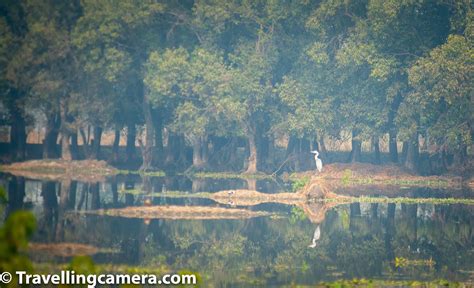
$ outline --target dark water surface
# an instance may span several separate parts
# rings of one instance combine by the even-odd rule
[[[389,280],[427,280],[444,279],[452,281],[472,281],[474,277],[474,206],[421,204],[417,205],[357,203],[331,206],[320,204],[291,205],[280,203],[266,203],[238,208],[269,212],[269,216],[240,219],[215,219],[209,220],[124,218],[80,213],[97,209],[150,205],[179,205],[236,208],[207,199],[162,197],[155,194],[166,191],[209,192],[232,189],[255,189],[262,192],[273,193],[289,190],[288,186],[269,180],[227,180],[209,179],[193,180],[183,177],[154,177],[143,179],[137,176],[116,177],[102,183],[86,183],[72,182],[69,186],[62,183],[33,180],[3,175],[1,185],[6,188],[10,202],[6,214],[22,208],[30,209],[38,219],[37,231],[32,241],[36,243],[82,243],[98,248],[92,256],[96,264],[120,264],[151,267],[169,267],[174,271],[186,270],[200,273],[205,286],[266,285],[310,284],[341,279],[364,278]],[[33,261],[41,263],[68,263],[72,255],[38,252],[31,252]],[[408,194],[417,197],[450,195],[449,191],[430,191],[426,189],[415,189]],[[319,225],[320,237],[312,248],[314,232]]]

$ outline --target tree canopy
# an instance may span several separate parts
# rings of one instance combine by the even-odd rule
[[[422,142],[426,153],[443,157],[451,153],[462,165],[474,140],[473,106],[474,46],[474,14],[472,2],[467,0],[347,1],[322,0],[316,1],[219,1],[207,0],[185,1],[94,1],[20,0],[0,3],[0,98],[5,112],[2,118],[9,126],[14,161],[25,159],[27,127],[40,126],[45,128],[43,158],[59,156],[67,160],[83,157],[98,157],[102,131],[115,130],[117,148],[122,128],[127,127],[127,159],[132,159],[137,136],[143,159],[142,169],[152,169],[187,157],[186,147],[192,147],[192,168],[209,169],[210,152],[218,156],[221,167],[227,167],[240,146],[245,148],[243,169],[250,173],[271,169],[277,139],[288,139],[287,155],[312,147],[324,151],[324,139],[344,139],[349,134],[352,141],[351,161],[360,161],[361,141],[371,141],[375,153],[379,153],[379,139],[385,137],[389,140],[390,160],[416,170]],[[78,135],[93,148],[81,157],[76,152]],[[398,157],[397,142],[404,142],[403,158]],[[61,140],[61,153],[53,151],[59,136]],[[91,127],[94,131],[93,138],[86,133]]]

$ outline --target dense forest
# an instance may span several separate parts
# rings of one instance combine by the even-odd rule
[[[26,138],[30,127],[41,126],[44,130],[42,157],[68,160],[100,157],[101,135],[107,131],[114,131],[115,138],[109,160],[115,163],[139,159],[142,171],[178,166],[200,170],[234,169],[237,155],[243,153],[245,160],[244,169],[249,173],[272,170],[282,164],[275,156],[278,140],[287,139],[286,155],[280,160],[311,159],[310,149],[326,152],[325,139],[341,139],[348,135],[353,147],[346,161],[361,162],[361,142],[371,141],[374,162],[381,163],[380,139],[387,139],[389,155],[385,161],[402,164],[409,169],[417,170],[421,151],[427,154],[432,170],[443,171],[450,165],[461,166],[468,163],[474,138],[474,4],[469,0],[319,0],[315,1],[259,0],[134,1],[130,0],[2,0],[0,4],[0,79],[1,123],[10,127],[10,161],[21,161],[27,159]],[[125,153],[119,153],[120,137],[126,137]],[[403,149],[399,149],[397,143],[403,143]]]

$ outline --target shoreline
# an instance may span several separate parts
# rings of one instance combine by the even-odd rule
[[[279,177],[287,181],[311,182],[316,181],[327,181],[341,184],[345,186],[388,186],[421,187],[460,189],[464,187],[474,188],[474,176],[464,178],[456,175],[420,176],[395,165],[376,165],[364,163],[332,163],[325,166],[322,173],[318,174],[313,171],[296,172],[291,174],[285,173]],[[147,172],[137,171],[121,170],[109,165],[105,161],[93,160],[78,160],[68,161],[56,160],[33,160],[22,162],[17,162],[0,166],[0,171],[23,177],[41,180],[75,180],[88,182],[105,180],[105,177],[121,174],[135,174],[143,176],[156,176],[161,177],[167,175],[162,171],[151,171]],[[220,172],[199,172],[199,173],[188,175],[194,178],[214,178],[253,179],[258,180],[275,178],[270,175],[261,173],[254,175],[250,175],[242,173]]]

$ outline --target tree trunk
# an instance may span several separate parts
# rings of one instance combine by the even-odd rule
[[[57,220],[58,214],[58,206],[56,190],[56,182],[46,181],[42,183],[41,195],[43,199],[43,217],[42,219],[47,227],[48,226],[47,230],[55,228],[48,228],[53,226]]]
[[[69,140],[70,136],[65,133],[61,136],[61,159],[67,161],[72,161],[72,154],[70,148],[70,142]]]
[[[169,165],[175,162],[176,159],[175,154],[175,148],[177,141],[177,137],[174,133],[170,132],[168,135],[168,139],[166,149],[166,156],[165,165]]]
[[[114,136],[114,140],[112,150],[112,161],[113,163],[117,163],[119,159],[119,148],[121,132],[120,126],[119,128],[118,125],[115,127]]]
[[[185,140],[185,136],[183,135],[178,135],[178,159],[178,163],[184,167],[184,166],[188,165],[189,161],[188,157],[186,141]]]
[[[247,184],[247,188],[248,190],[252,190],[256,191],[257,189],[257,179],[246,179]]]
[[[142,157],[143,161],[140,170],[145,171],[149,170],[153,168],[153,151],[154,133],[155,131],[152,118],[151,109],[149,102],[146,96],[143,96],[143,111],[145,119],[146,133],[145,141],[144,145],[140,140],[140,146],[142,150]]]
[[[75,132],[71,134],[71,153],[73,158],[75,159],[79,159],[78,139],[77,131],[77,129]]]
[[[70,161],[72,160],[72,156],[70,148],[70,136],[69,127],[67,127],[67,101],[65,98],[61,98],[63,99],[60,99],[60,106],[61,128],[61,159],[63,160]]]
[[[45,137],[43,141],[43,158],[46,159],[54,158],[58,156],[57,149],[57,140],[59,132],[60,124],[60,118],[57,113],[47,114],[47,119],[45,131]]]
[[[352,150],[350,156],[350,162],[354,163],[355,162],[360,162],[361,160],[361,142],[360,140],[356,138],[359,134],[361,132],[359,132],[355,129],[353,129],[352,132],[352,138],[351,142],[352,146]]]
[[[415,133],[410,139],[407,143],[407,150],[405,162],[405,167],[413,171],[416,171],[419,157],[419,148],[418,137],[418,133]]]
[[[99,159],[100,155],[101,142],[101,138],[103,130],[102,127],[96,125],[93,130],[94,138],[92,142],[92,153],[90,154],[90,158],[93,159]]]
[[[76,201],[77,185],[77,181],[72,181],[71,183],[69,195],[69,201],[67,207],[68,210],[74,209]]]
[[[11,112],[12,119],[12,123],[10,133],[10,149],[13,162],[14,161],[21,161],[25,159],[26,147],[26,123],[24,118],[20,110],[16,106]]]
[[[248,162],[248,166],[246,172],[250,174],[258,172],[257,167],[257,149],[255,136],[253,132],[254,131],[249,131],[248,136],[249,153]]]
[[[64,180],[60,182],[59,203],[60,213],[65,211],[67,208],[68,204],[70,200],[71,182],[70,178],[69,180]]]
[[[394,163],[398,163],[398,153],[397,140],[397,136],[396,131],[392,130],[390,130],[389,135],[389,147],[390,161]]]
[[[132,161],[135,157],[135,148],[136,130],[135,123],[129,123],[127,126],[127,130],[126,157],[126,161]]]
[[[460,143],[458,147],[460,148],[454,153],[454,165],[461,167],[466,165],[468,161],[467,146],[466,144]]]
[[[206,166],[208,165],[209,155],[209,147],[208,138],[207,136],[203,136],[201,142],[201,158],[203,162],[204,166]]]
[[[92,195],[91,202],[91,209],[100,209],[100,183],[96,182],[98,183],[95,183],[91,184],[90,189]]]
[[[267,164],[268,158],[268,154],[269,140],[267,136],[260,135],[263,134],[258,132],[256,135],[257,135],[256,141],[257,145],[258,154],[258,160],[257,162],[261,164]]]
[[[398,157],[397,138],[397,131],[395,122],[395,118],[397,114],[400,105],[403,99],[403,95],[400,91],[399,93],[397,93],[390,106],[390,109],[388,114],[387,129],[389,133],[389,147],[390,161],[394,163],[398,163],[399,161]]]
[[[118,190],[117,179],[114,177],[112,180],[111,184],[112,198],[113,207],[117,207],[119,197]]]
[[[192,144],[193,152],[193,167],[198,168],[202,168],[203,166],[203,162],[201,152],[201,139],[200,137],[196,137]]]
[[[232,137],[231,141],[229,145],[229,159],[227,163],[231,166],[234,167],[239,167],[239,164],[237,163],[242,163],[238,161],[237,152],[237,145],[238,141],[237,137]]]
[[[7,216],[16,211],[20,209],[24,208],[25,189],[25,178],[22,177],[12,176],[8,184],[8,203],[6,211]]]
[[[325,145],[324,139],[324,135],[320,135],[319,142],[320,154],[323,154],[327,152],[327,149]]]
[[[287,157],[295,151],[295,148],[298,143],[298,139],[294,136],[292,135],[290,135],[289,140],[287,145],[286,154]]]
[[[268,138],[267,149],[267,163],[273,167],[275,166],[277,158],[276,160],[275,140],[273,136],[269,136]]]
[[[402,143],[401,160],[404,163],[406,161],[409,143],[409,141],[405,141]]]
[[[315,150],[321,153],[320,148],[319,142],[318,140],[318,136],[317,133],[311,141],[311,151],[314,151]]]
[[[374,154],[374,163],[377,164],[381,164],[381,157],[380,152],[379,137],[377,136],[373,136],[372,139],[372,143]]]

